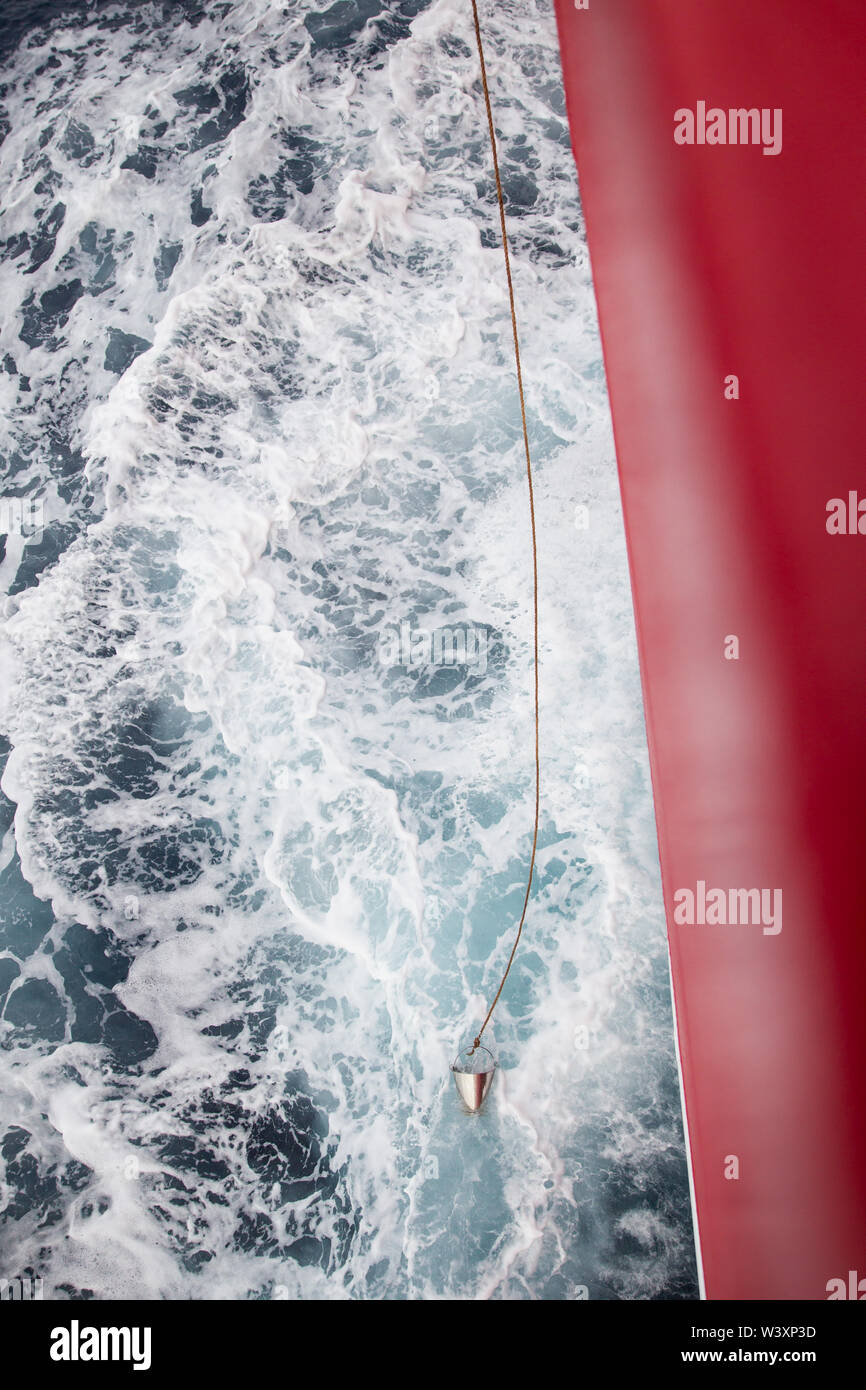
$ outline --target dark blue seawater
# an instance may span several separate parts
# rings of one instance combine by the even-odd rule
[[[525,361],[541,538],[544,803],[538,878],[523,948],[494,1023],[502,1068],[483,1116],[462,1117],[447,1070],[456,1041],[480,1020],[510,946],[528,861],[532,797],[528,518],[496,207],[468,2],[458,0],[209,3],[4,3],[0,33],[0,467],[3,473],[0,916],[0,1278],[35,1275],[52,1298],[694,1299],[697,1287],[660,887],[625,551],[594,302],[548,0],[484,6]]]

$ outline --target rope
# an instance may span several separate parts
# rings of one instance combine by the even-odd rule
[[[476,0],[471,1],[497,193],[512,325],[514,353],[520,405],[528,487],[532,547],[534,638],[533,658],[534,676],[534,729],[535,799],[533,841],[525,894],[516,937],[503,975],[487,1014],[468,1054],[472,1056],[481,1044],[481,1039],[499,1000],[510,971],[522,934],[532,886],[539,830],[540,792],[539,725],[539,655],[538,578],[537,546],[533,482],[514,294],[503,196],[494,123],[485,62],[479,14]]]

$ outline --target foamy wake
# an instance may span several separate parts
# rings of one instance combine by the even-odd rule
[[[543,832],[526,938],[494,1026],[503,1068],[483,1116],[462,1117],[446,1070],[457,1039],[477,1023],[509,950],[528,864],[532,805],[529,533],[505,286],[468,3],[358,0],[326,11],[248,0],[208,14],[137,5],[34,34],[7,60],[3,191],[2,449],[12,491],[44,497],[47,529],[40,543],[7,543],[1,720],[11,748],[2,784],[14,821],[2,844],[7,920],[0,947],[3,1242],[0,1275],[42,1274],[48,1296],[211,1298],[529,1298],[694,1296],[694,1270],[657,861],[625,552],[590,273],[563,108],[552,7],[510,0],[483,8],[510,223],[538,494],[542,610]],[[405,622],[414,630],[483,629],[489,641],[486,668],[383,665],[382,638]]]

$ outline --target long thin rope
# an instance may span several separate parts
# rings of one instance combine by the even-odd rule
[[[500,217],[503,250],[509,294],[515,362],[521,414],[529,498],[533,572],[534,656],[534,724],[535,802],[533,840],[526,890],[515,941],[499,986],[482,1025],[474,1039],[470,1057],[480,1045],[482,1037],[501,995],[512,965],[523,931],[533,880],[539,829],[540,797],[539,720],[539,622],[537,546],[532,468],[526,414],[514,294],[503,196],[496,139],[477,2],[472,0],[475,32],[485,101]]]

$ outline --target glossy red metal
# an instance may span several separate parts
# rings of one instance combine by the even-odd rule
[[[566,92],[599,310],[629,550],[703,1272],[710,1299],[826,1299],[852,1269],[866,1277],[866,740],[866,535],[827,531],[829,501],[866,498],[866,161],[862,101],[866,85],[866,9],[860,0],[701,0],[592,0],[587,8],[556,0]],[[783,892],[779,931],[763,922],[686,921],[689,890],[697,919],[699,896],[755,888]],[[781,110],[781,150],[766,155],[761,143],[706,143],[706,112]],[[676,142],[677,113],[687,109],[703,120],[704,144]]]

